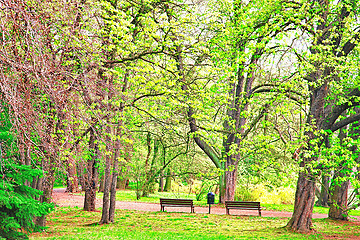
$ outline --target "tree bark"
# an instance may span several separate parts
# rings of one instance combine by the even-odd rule
[[[105,179],[104,174],[103,172],[99,178],[99,183],[100,181],[99,188],[98,192],[104,192]]]
[[[346,181],[340,184],[341,185],[336,184],[333,186],[333,190],[331,192],[330,200],[330,204],[329,215],[328,213],[329,218],[337,220],[349,220],[348,211],[348,195],[349,181]]]
[[[331,185],[330,198],[330,207],[328,215],[330,219],[341,220],[348,220],[348,196],[349,180],[341,181],[342,178],[349,176],[352,170],[347,167],[345,162],[342,162],[335,171],[334,177]],[[343,142],[347,136],[347,132],[345,131],[346,127],[340,129],[339,136],[340,144],[343,148],[347,148]],[[341,153],[337,154],[340,155]]]
[[[158,148],[158,141],[155,137],[154,142],[154,146],[153,147],[154,151],[153,156],[150,167],[149,171],[146,173],[146,177],[143,186],[142,196],[144,197],[149,196],[149,193],[153,193],[154,191],[154,187],[155,175],[154,177],[155,171],[155,162],[157,158]]]
[[[106,126],[106,135],[105,139],[106,145],[106,151],[107,153],[105,157],[106,160],[105,165],[105,171],[104,175],[105,181],[104,186],[103,203],[102,216],[100,222],[100,224],[106,224],[110,222],[109,219],[110,198],[109,197],[112,179],[111,178],[111,156],[110,154],[111,150],[110,146],[111,142],[110,136],[111,132],[110,126]]]
[[[326,175],[328,176],[323,176],[322,179],[321,189],[318,203],[316,204],[319,206],[325,207],[329,207],[329,196],[330,180],[330,176]]]
[[[84,180],[85,180],[85,189],[84,210],[87,211],[95,211],[96,190],[97,180],[97,168],[98,148],[98,144],[94,142],[96,139],[95,134],[93,129],[91,129],[90,132],[89,147],[91,154],[91,156],[87,164],[86,172]]]
[[[159,175],[159,187],[158,192],[163,192],[164,190],[164,181],[163,174],[163,170],[162,170]]]
[[[315,182],[308,177],[305,173],[301,172],[299,176],[297,184],[297,188],[295,197],[294,210],[292,217],[288,223],[287,227],[293,230],[301,232],[309,232],[312,228],[312,216],[315,198]]]
[[[310,165],[317,162],[319,157],[319,150],[323,142],[323,137],[322,139],[314,133],[319,130],[325,119],[323,115],[326,97],[328,93],[328,89],[327,82],[326,82],[317,88],[310,87],[311,96],[310,97],[310,112],[307,121],[307,123],[312,129],[305,133],[308,140],[308,145],[304,148],[302,148],[302,152],[306,152],[311,155],[309,157],[305,157],[303,153],[300,155],[302,159],[300,165],[303,169],[303,171],[299,173],[294,206],[294,211],[292,217],[286,226],[293,230],[301,232],[308,232],[312,230],[312,215],[315,198],[315,181],[316,177],[309,166]],[[313,79],[320,79],[323,73],[320,71],[312,74]]]
[[[238,161],[231,159],[232,156],[226,158],[225,167],[225,173],[224,180],[225,178],[225,183],[226,189],[225,187],[224,201],[234,201],[236,187],[237,175],[237,169]]]
[[[75,192],[79,192],[78,180],[76,168],[76,164],[74,159],[72,156],[68,156],[68,161],[67,176],[67,180],[66,178],[67,185],[66,192],[75,193]]]
[[[114,222],[115,211],[116,205],[116,189],[118,173],[118,160],[120,149],[118,148],[116,149],[115,150],[115,154],[113,168],[112,178],[111,187],[110,197],[109,216],[109,222]],[[120,146],[120,144],[117,145]],[[119,141],[121,140],[116,140]]]
[[[40,182],[43,183],[39,186],[39,190],[43,191],[43,193],[40,197],[40,202],[42,202],[51,203],[52,195],[53,188],[55,180],[55,168],[54,163],[55,165],[55,159],[54,157],[50,155],[47,159],[43,159],[43,166],[44,176]],[[36,218],[36,224],[40,226],[45,227],[46,225],[46,217],[45,215]]]
[[[169,168],[166,175],[166,180],[164,188],[164,192],[170,192],[171,190],[171,183],[172,181],[171,172]]]

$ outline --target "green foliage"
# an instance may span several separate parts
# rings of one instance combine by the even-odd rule
[[[9,116],[3,113],[7,111],[4,111],[0,116],[2,124],[0,128],[4,132],[0,132],[0,216],[0,237],[3,237],[7,239],[28,239],[27,235],[33,231],[38,231],[42,229],[34,223],[34,218],[46,215],[54,208],[53,204],[41,203],[36,199],[43,193],[26,185],[26,182],[31,182],[36,177],[42,175],[42,170],[38,169],[34,169],[30,166],[18,164],[16,158],[3,158],[3,154],[10,156],[17,153],[17,146],[12,134],[9,131],[11,127],[9,123]]]
[[[40,197],[41,193],[42,192],[25,185],[25,181],[31,181],[33,177],[41,175],[41,170],[37,169],[33,169],[29,166],[19,165],[3,159],[0,162],[1,171],[0,175],[2,179],[0,182],[0,236],[10,239],[26,239],[28,234],[34,231],[38,231],[42,229],[34,224],[34,217],[39,217],[47,214],[54,208],[53,204],[41,203],[33,198]]]
[[[247,187],[242,186],[238,186],[236,190],[235,196],[235,200],[242,201],[260,201],[261,203],[272,204],[293,204],[295,194],[295,190],[293,188],[289,187],[270,188],[263,185],[262,183],[258,185],[246,186]]]
[[[197,201],[201,201],[206,195],[206,194],[210,192],[214,192],[217,184],[217,182],[213,180],[208,180],[206,179],[202,181],[194,181],[194,191],[196,195],[196,199]]]

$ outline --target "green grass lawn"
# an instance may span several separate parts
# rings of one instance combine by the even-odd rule
[[[45,232],[32,234],[30,239],[137,239],[221,239],[323,239],[330,236],[339,239],[349,238],[350,239],[360,235],[360,225],[349,222],[337,222],[327,219],[314,219],[314,225],[316,232],[304,235],[288,231],[282,227],[286,225],[288,218],[281,218],[250,216],[240,216],[197,214],[156,212],[146,212],[126,210],[116,210],[115,223],[106,225],[98,225],[97,223],[101,217],[101,212],[86,212],[76,208],[57,208],[48,218],[48,228]]]
[[[153,203],[159,203],[159,198],[176,198],[193,199],[196,206],[208,206],[207,203],[206,196],[200,201],[195,201],[195,194],[180,193],[164,192],[156,192],[148,196],[150,197],[143,197],[138,200],[136,198],[136,194],[134,190],[117,190],[116,200],[119,201],[146,202]],[[282,211],[293,212],[293,205],[277,204],[269,204],[261,203],[261,206],[267,210]],[[328,208],[320,207],[314,207],[314,213],[328,214]],[[356,216],[360,216],[360,210],[352,210],[349,215]],[[104,194],[100,193],[97,193],[97,198],[102,198]],[[83,193],[80,194],[84,195]]]

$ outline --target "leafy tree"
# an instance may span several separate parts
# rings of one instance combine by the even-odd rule
[[[287,226],[292,229],[299,231],[309,231],[312,227],[311,219],[315,198],[315,183],[322,167],[319,160],[320,153],[328,136],[345,126],[359,119],[359,115],[355,113],[344,118],[340,117],[342,113],[358,104],[359,86],[357,75],[354,64],[354,54],[357,50],[357,42],[358,36],[356,18],[358,5],[357,1],[299,1],[297,2],[287,2],[284,6],[292,16],[293,22],[299,31],[304,33],[303,38],[305,42],[309,43],[308,48],[296,48],[295,52],[299,59],[299,66],[298,70],[299,76],[304,79],[309,91],[308,114],[306,122],[307,126],[304,134],[306,138],[300,154],[300,170],[297,186],[294,211],[293,215]]]

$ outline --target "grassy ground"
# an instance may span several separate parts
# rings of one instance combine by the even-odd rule
[[[57,208],[48,218],[48,223],[49,229],[45,232],[32,234],[30,239],[137,239],[216,239],[329,239],[345,239],[347,238],[352,239],[360,236],[360,226],[350,222],[336,222],[326,219],[314,219],[314,226],[317,232],[307,235],[290,232],[281,227],[286,225],[288,218],[276,218],[245,216],[210,215],[204,214],[169,213],[163,212],[145,212],[125,210],[116,210],[115,223],[106,225],[98,225],[97,223],[101,217],[101,213],[97,212],[86,212],[76,208]]]
[[[166,192],[157,192],[148,196],[150,197],[143,197],[139,200],[136,199],[135,191],[131,190],[119,191],[121,190],[117,191],[116,200],[119,201],[145,202],[154,203],[159,203],[159,198],[176,198],[191,199],[196,200],[195,194],[178,193]],[[293,212],[293,205],[277,204],[269,204],[261,203],[261,206],[267,210],[282,211]],[[328,208],[320,207],[314,207],[314,213],[328,214]],[[207,206],[206,196],[200,201],[194,201],[195,206]],[[350,215],[356,216],[360,216],[360,210],[354,210],[350,212]],[[103,197],[102,193],[97,193],[97,198],[101,198]]]

